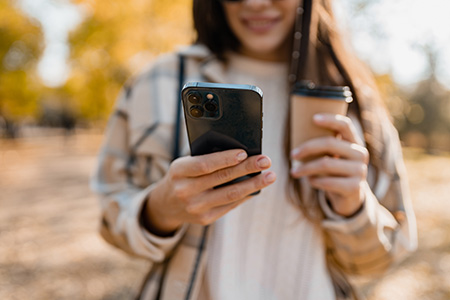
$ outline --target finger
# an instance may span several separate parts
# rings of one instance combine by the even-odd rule
[[[217,207],[230,204],[243,199],[275,182],[276,176],[274,172],[268,171],[238,183],[236,183],[216,189],[212,189],[202,194],[198,200],[196,209],[205,211]]]
[[[317,114],[313,117],[315,124],[321,127],[325,128],[330,129],[341,135],[343,139],[352,143],[355,143],[359,145],[364,145],[361,139],[357,133],[357,131],[352,121],[349,117],[337,114]]]
[[[355,177],[310,177],[309,181],[312,187],[323,190],[330,193],[335,193],[343,196],[348,195],[355,194],[360,192],[360,179]]]
[[[171,169],[172,175],[175,177],[196,177],[211,173],[221,169],[233,166],[238,164],[247,158],[247,154],[244,150],[236,149],[234,150],[230,150],[212,153],[210,154],[195,156],[189,156],[180,158],[172,162]]]
[[[205,175],[199,178],[196,183],[198,189],[206,189],[226,183],[242,176],[250,174],[255,173],[268,169],[271,165],[271,161],[269,157],[263,155],[259,155],[250,157],[238,165],[222,169],[219,170],[210,174]]]
[[[298,160],[304,160],[309,157],[314,156],[328,155],[333,156],[338,156],[346,159],[360,161],[368,163],[369,158],[369,154],[366,148],[355,143],[351,143],[347,141],[341,140],[334,137],[322,137],[307,141],[299,147],[292,151],[291,155],[293,159]]]
[[[361,178],[366,178],[367,172],[367,165],[360,162],[347,160],[326,156],[324,157],[310,161],[306,163],[300,164],[293,168],[291,172],[291,175],[296,178],[304,176],[332,176],[351,177],[353,176]]]

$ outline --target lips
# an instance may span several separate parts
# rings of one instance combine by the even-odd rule
[[[279,19],[280,18],[266,17],[255,17],[253,18],[244,18],[243,17],[242,22],[245,26],[245,27],[254,32],[258,33],[262,33],[266,32],[270,30],[278,23]]]

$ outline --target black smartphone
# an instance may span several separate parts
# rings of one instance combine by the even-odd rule
[[[233,149],[244,149],[249,156],[261,154],[262,136],[262,108],[263,94],[260,88],[250,85],[222,84],[198,82],[187,82],[182,90],[182,98],[188,137],[192,156]],[[236,179],[227,184],[238,182],[244,180],[250,176],[256,176],[259,172]]]

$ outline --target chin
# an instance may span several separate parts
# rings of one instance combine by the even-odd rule
[[[279,45],[282,42],[274,44],[272,39],[269,44],[264,41],[247,43],[245,44],[247,45],[243,45],[243,49],[247,49],[247,52],[250,52],[258,56],[274,56],[274,55],[278,56],[280,52],[280,48]]]
[[[265,49],[262,47],[258,48],[250,49],[249,55],[250,54],[254,57],[256,58],[270,60],[278,60],[282,59],[278,50],[272,48],[266,49]]]

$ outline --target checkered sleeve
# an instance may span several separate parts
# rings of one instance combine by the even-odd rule
[[[365,185],[365,201],[361,211],[351,218],[345,218],[334,213],[329,206],[323,193],[319,193],[319,203],[325,215],[322,225],[325,231],[328,244],[329,244],[328,255],[341,270],[348,274],[361,275],[368,275],[379,274],[385,271],[407,253],[415,250],[417,246],[417,238],[415,217],[412,209],[406,173],[402,155],[402,151],[397,132],[392,125],[387,123],[384,137],[385,151],[383,159],[386,164],[386,170],[379,172],[377,178],[372,185]]]
[[[170,237],[159,237],[147,231],[142,224],[141,219],[143,207],[156,182],[162,177],[169,167],[171,156],[166,144],[172,135],[172,131],[164,129],[171,126],[163,125],[153,116],[158,114],[150,111],[154,106],[146,104],[152,96],[151,84],[142,80],[131,87],[125,87],[121,93],[115,107],[115,111],[110,117],[100,152],[98,156],[98,163],[91,180],[91,189],[99,195],[101,210],[101,222],[100,233],[106,241],[132,255],[147,258],[155,262],[161,262],[180,240],[186,229],[182,227]],[[162,136],[167,136],[166,140],[159,138]],[[144,79],[156,75],[148,75]]]

